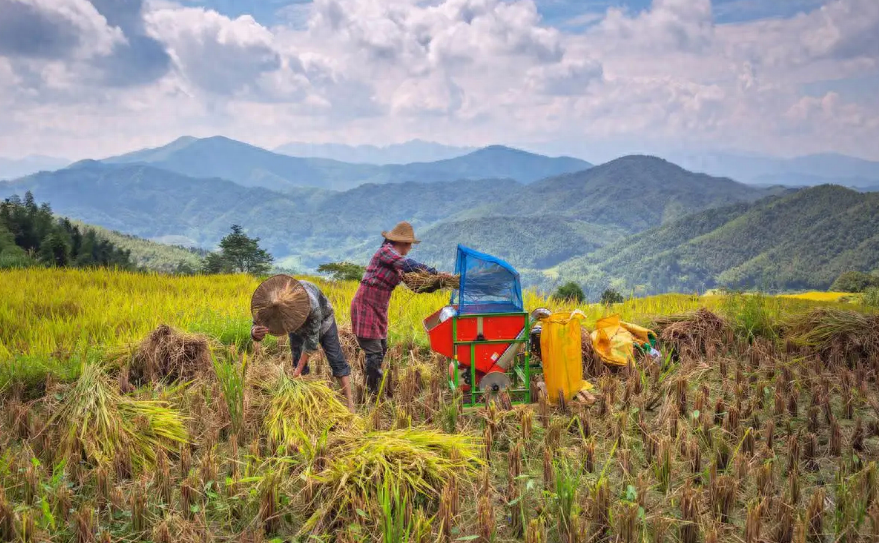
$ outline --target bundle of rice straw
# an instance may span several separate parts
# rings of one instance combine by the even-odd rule
[[[788,338],[795,344],[808,349],[819,355],[826,363],[851,363],[857,360],[866,360],[879,355],[879,315],[868,315],[854,311],[825,308],[819,308],[808,313],[795,316],[786,323]]]
[[[137,347],[128,364],[128,379],[134,383],[141,384],[163,380],[169,381],[188,380],[198,376],[212,373],[213,369],[208,339],[201,335],[187,334],[177,331],[166,325],[162,324],[152,332]]]
[[[463,434],[447,434],[434,429],[413,427],[404,429],[351,434],[339,439],[327,455],[329,461],[325,468],[314,476],[316,483],[315,510],[303,527],[302,532],[327,530],[335,523],[346,522],[356,518],[358,508],[377,515],[378,493],[388,482],[404,494],[424,503],[437,505],[444,483],[472,476],[481,463],[477,438]]]
[[[432,274],[420,271],[403,274],[402,281],[412,291],[418,293],[426,293],[433,292],[440,289],[457,289],[460,285],[460,276],[446,273]]]
[[[118,392],[99,364],[89,363],[83,366],[81,374],[75,383],[63,393],[58,403],[50,406],[53,414],[46,427],[52,432],[57,433],[59,458],[67,458],[77,461],[82,457],[95,465],[113,462],[121,454],[130,459],[135,466],[146,468],[154,466],[157,450],[175,451],[188,440],[183,417],[165,402],[152,400],[137,400]],[[55,402],[54,397],[47,396],[48,402]]]
[[[581,329],[581,343],[583,374],[584,379],[594,378],[604,373],[604,364],[600,357],[595,352],[592,341],[591,333],[585,327]]]
[[[292,379],[283,374],[270,389],[271,402],[264,423],[265,429],[274,444],[291,448],[297,448],[307,445],[335,427],[342,425],[352,428],[358,426],[361,421],[349,412],[346,406],[341,402],[337,393],[323,380],[307,378]]]
[[[718,315],[705,308],[701,308],[695,312],[686,313],[659,318],[653,323],[653,328],[659,331],[659,338],[663,344],[671,346],[681,355],[693,358],[708,354],[713,355],[731,336],[732,329],[727,321]]]

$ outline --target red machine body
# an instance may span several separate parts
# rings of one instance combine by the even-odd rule
[[[526,325],[526,316],[522,314],[486,314],[458,315],[454,318],[441,319],[441,313],[447,308],[442,308],[424,320],[424,326],[429,338],[432,350],[449,358],[455,358],[456,353],[459,366],[468,368],[472,363],[479,374],[507,371],[495,364],[505,350],[510,347]],[[476,340],[496,342],[498,343],[482,343],[474,345],[462,344],[455,345],[456,342],[471,342]],[[449,306],[456,310],[457,306]]]

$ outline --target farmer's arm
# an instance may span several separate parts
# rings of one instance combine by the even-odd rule
[[[304,324],[300,332],[303,339],[303,350],[294,372],[295,377],[300,375],[312,354],[317,352],[319,345],[320,328],[323,321],[323,313],[319,304],[313,304],[311,311]]]
[[[390,246],[385,246],[380,253],[379,257],[382,262],[388,265],[398,269],[405,273],[417,271],[425,271],[432,274],[436,274],[437,270],[409,258],[403,257]]]
[[[430,274],[434,275],[438,273],[436,269],[421,263],[409,258],[404,258],[401,268],[404,273],[407,273],[417,271],[424,271]]]

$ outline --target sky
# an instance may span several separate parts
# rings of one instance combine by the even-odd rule
[[[879,0],[0,0],[0,156],[15,157],[36,154],[71,158],[98,158],[140,148],[160,146],[182,135],[222,135],[271,149],[288,141],[387,144],[418,138],[447,144],[473,146],[500,144],[600,161],[633,152],[655,153],[720,151],[779,156],[832,152],[879,160]]]

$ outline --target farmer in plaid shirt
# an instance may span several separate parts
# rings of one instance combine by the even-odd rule
[[[351,306],[351,318],[353,330],[359,345],[366,355],[366,384],[371,394],[377,394],[382,378],[382,363],[387,350],[388,312],[390,298],[393,290],[401,281],[404,273],[421,270],[436,275],[437,270],[405,257],[413,245],[421,242],[415,238],[413,227],[407,222],[400,222],[389,232],[381,232],[385,239],[382,245],[372,258],[365,272]]]

